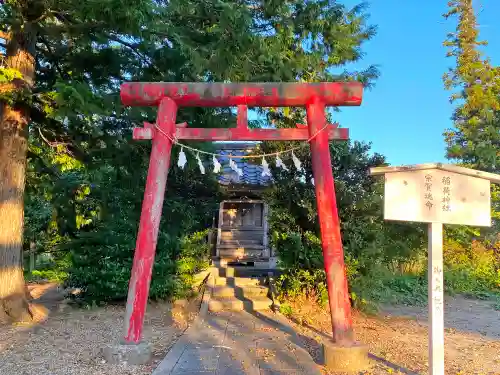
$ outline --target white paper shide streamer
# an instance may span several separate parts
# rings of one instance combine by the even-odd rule
[[[200,158],[199,153],[197,153],[196,158],[201,174],[205,174],[205,168]]]
[[[215,155],[214,154],[212,160],[214,168],[213,171],[215,173],[220,173],[221,169],[221,164],[217,159]]]
[[[292,160],[297,171],[302,171],[302,166],[300,161],[296,156],[292,150]]]
[[[238,168],[236,164],[232,158],[230,158],[229,163],[230,168],[234,171],[237,172]]]
[[[267,177],[271,177],[271,174],[268,163],[267,162],[263,156],[262,159],[262,174],[261,172],[262,177],[269,176]]]
[[[276,167],[283,169],[283,170],[288,171],[288,168],[283,162],[278,153],[276,156]]]
[[[187,160],[186,156],[184,152],[184,150],[181,146],[181,150],[179,153],[178,160],[177,164],[179,168],[183,169],[187,162]]]
[[[239,168],[234,160],[231,158],[229,162],[229,165],[231,169],[237,173],[240,178],[243,174],[243,173],[242,169]]]

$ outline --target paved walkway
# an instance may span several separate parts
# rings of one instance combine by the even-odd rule
[[[321,375],[319,369],[310,356],[304,349],[295,344],[297,337],[295,333],[284,318],[271,312],[224,312],[220,313],[207,313],[204,319],[197,319],[173,347],[152,375],[279,375],[283,374],[292,375]]]

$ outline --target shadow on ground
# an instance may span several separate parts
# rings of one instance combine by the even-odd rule
[[[297,340],[296,344],[307,350],[316,363],[320,365],[324,364],[322,345],[322,340],[330,340],[331,338],[323,332],[308,324],[290,316],[289,320],[298,325],[303,326],[317,335],[318,339],[314,339],[308,336],[297,333],[296,332]],[[379,365],[406,375],[420,375],[416,372],[382,358],[371,353],[369,353],[369,357],[375,367]],[[290,329],[293,331],[293,328],[285,328]]]
[[[321,375],[319,368],[314,362],[308,352],[298,344],[301,342],[291,326],[287,324],[285,318],[270,312],[231,312],[209,313],[205,318],[197,320],[186,332],[168,354],[164,361],[155,370],[154,375],[177,375],[181,374],[190,375],[212,374],[221,375]]]

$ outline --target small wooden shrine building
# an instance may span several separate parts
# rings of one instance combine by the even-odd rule
[[[219,176],[219,182],[223,187],[227,198],[221,202],[216,220],[217,236],[214,258],[215,263],[220,265],[233,264],[244,265],[252,267],[272,269],[276,267],[276,258],[269,246],[268,233],[268,205],[262,198],[262,192],[273,182],[269,176],[262,176],[263,168],[256,159],[254,164],[247,159],[232,158],[241,171],[240,175],[229,167],[229,155],[239,156],[251,153],[257,144],[255,143],[243,142],[241,143],[222,143],[218,145],[218,153],[227,156],[219,158],[224,168]]]

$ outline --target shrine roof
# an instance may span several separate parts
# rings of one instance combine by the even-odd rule
[[[388,173],[405,172],[412,171],[425,170],[436,169],[484,179],[491,181],[491,182],[500,184],[500,175],[468,168],[463,167],[451,164],[437,163],[428,163],[424,164],[410,165],[405,166],[393,167],[382,167],[370,168],[370,175],[380,175]]]
[[[245,159],[235,158],[233,159],[237,165],[243,172],[242,176],[239,175],[229,167],[229,155],[239,156],[251,154],[259,143],[251,142],[233,142],[229,143],[217,143],[217,153],[228,156],[220,157],[218,158],[222,165],[222,173],[218,176],[218,180],[221,185],[246,185],[258,187],[262,187],[270,185],[272,183],[272,179],[267,176],[262,176],[263,169],[259,159]]]

